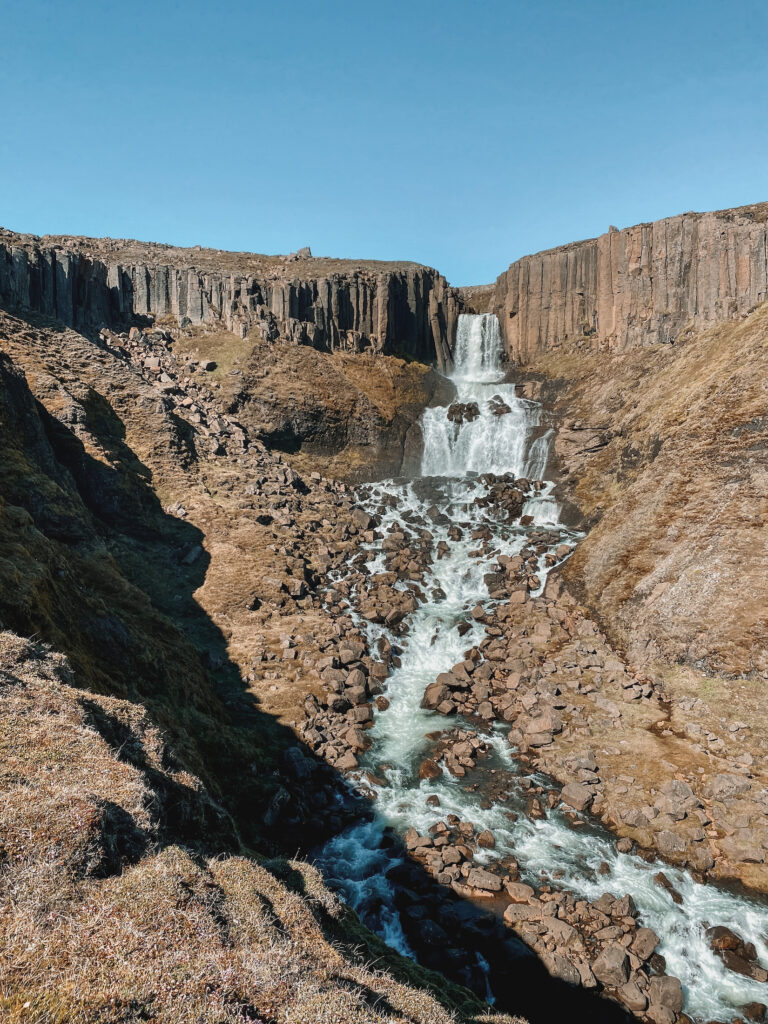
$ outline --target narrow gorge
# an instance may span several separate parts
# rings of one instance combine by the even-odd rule
[[[312,1021],[547,1022],[562,1016],[662,1024],[765,1020],[768,984],[768,617],[766,384],[768,372],[768,204],[638,226],[521,259],[486,287],[454,288],[435,270],[415,264],[231,253],[113,240],[0,233],[0,655],[3,761],[2,918],[9,945],[0,966],[0,1007],[11,1021],[130,1020],[170,998],[190,1019],[295,1024]]]

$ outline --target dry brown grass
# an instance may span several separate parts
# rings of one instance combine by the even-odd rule
[[[223,384],[232,369],[243,368],[254,348],[255,341],[242,338],[225,330],[212,331],[201,328],[187,328],[179,331],[174,321],[174,341],[172,345],[172,352],[178,356],[202,360],[212,360],[216,362],[216,368],[212,371],[199,371],[205,374],[206,379],[221,380]]]
[[[577,456],[564,440],[557,447],[570,472],[568,491],[583,511],[599,520],[567,566],[565,574],[614,629],[614,637],[626,645],[655,641],[649,655],[687,661],[728,675],[768,671],[768,622],[765,595],[768,561],[764,530],[768,514],[768,476],[763,467],[768,440],[764,382],[768,373],[768,305],[764,305],[743,320],[725,323],[700,334],[690,334],[679,344],[617,354],[541,358],[534,369],[559,382],[546,388],[567,420],[605,427],[610,440],[602,450]]]
[[[439,1024],[462,1020],[508,1022],[504,1015],[486,1015],[477,999],[398,957],[371,936],[325,887],[316,869],[300,861],[265,860],[254,854],[214,856],[206,852],[202,823],[198,850],[169,843],[164,785],[186,788],[191,802],[208,800],[196,779],[173,768],[173,757],[142,709],[125,701],[87,695],[71,686],[75,681],[65,658],[7,632],[0,634],[0,821],[3,842],[0,869],[0,1018],[9,1024],[123,1024],[148,1020],[156,1024],[383,1024],[388,1021]],[[105,737],[98,712],[123,725],[117,747]],[[448,997],[449,1009],[434,996],[438,984]]]

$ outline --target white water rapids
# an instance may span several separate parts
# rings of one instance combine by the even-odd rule
[[[660,866],[616,851],[614,837],[595,824],[577,830],[555,809],[538,821],[526,817],[524,797],[488,806],[446,771],[438,780],[419,781],[417,767],[428,751],[427,732],[463,725],[461,718],[446,718],[419,707],[426,687],[464,657],[464,652],[484,638],[483,626],[477,624],[462,638],[454,627],[476,603],[490,604],[483,576],[499,553],[513,555],[525,545],[527,529],[498,524],[490,511],[467,507],[477,493],[475,475],[490,471],[537,479],[545,473],[550,437],[541,427],[542,411],[539,404],[519,398],[501,369],[502,348],[497,318],[487,315],[460,317],[453,378],[459,403],[477,403],[479,416],[460,425],[448,420],[446,407],[426,409],[422,419],[424,446],[421,477],[441,477],[427,498],[418,483],[387,481],[375,486],[366,508],[382,513],[381,534],[410,511],[421,516],[435,502],[451,523],[429,525],[435,540],[448,542],[448,552],[433,564],[430,583],[448,596],[422,604],[410,615],[407,639],[393,638],[402,651],[400,667],[393,670],[387,685],[388,709],[376,714],[372,748],[363,758],[364,767],[387,783],[376,787],[375,820],[350,827],[316,852],[317,863],[328,881],[365,920],[367,909],[376,904],[375,929],[393,946],[411,956],[385,871],[395,863],[382,835],[388,825],[401,835],[413,825],[421,834],[451,813],[495,834],[496,850],[477,852],[477,862],[512,855],[520,862],[521,879],[541,884],[541,872],[561,872],[556,885],[593,900],[605,893],[633,896],[642,923],[662,937],[658,951],[665,957],[668,973],[682,979],[686,1013],[697,1021],[730,1020],[750,1001],[767,1002],[765,986],[729,971],[711,950],[705,934],[705,925],[725,925],[755,945],[761,963],[768,963],[768,914],[763,903],[712,885],[698,884],[686,871],[664,866],[664,872],[684,899],[680,906],[652,880]],[[469,557],[477,541],[448,539],[449,525],[458,520],[473,520],[473,525],[487,524],[494,535],[492,558]],[[557,524],[559,510],[547,484],[525,507],[535,524]],[[489,765],[520,777],[502,728],[496,726],[489,739],[493,747]],[[358,620],[373,641],[386,630]],[[575,544],[579,537],[560,526],[559,542]],[[369,566],[371,573],[385,571],[381,552]],[[385,493],[397,497],[395,508],[381,505]],[[541,556],[538,575],[543,582],[548,570]],[[511,410],[504,415],[493,414],[500,401]],[[439,796],[438,808],[426,804],[430,793]],[[597,873],[601,864],[609,865],[609,874]],[[518,812],[517,821],[510,821],[509,810]]]

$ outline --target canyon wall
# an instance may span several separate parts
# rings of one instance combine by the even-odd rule
[[[79,329],[125,323],[142,316],[171,316],[179,322],[219,326],[244,338],[252,329],[269,340],[280,338],[324,350],[372,351],[403,354],[448,367],[460,302],[457,294],[435,270],[417,264],[262,256],[199,249],[185,249],[120,240],[20,235],[0,229],[0,308],[38,311]]]
[[[687,328],[701,329],[746,314],[768,298],[768,203],[735,209],[701,214],[689,213],[620,230],[613,228],[599,238],[573,243],[519,259],[497,279],[491,309],[498,315],[510,355],[523,364],[544,351],[586,349],[618,351],[674,341]]]

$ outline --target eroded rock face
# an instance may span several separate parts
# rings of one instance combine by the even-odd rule
[[[120,240],[21,235],[0,229],[0,307],[35,310],[76,328],[108,326],[145,315],[173,316],[178,323],[218,325],[243,338],[253,330],[266,340],[279,338],[325,350],[397,352],[449,366],[451,346],[460,306],[458,295],[435,270],[416,264],[303,258],[271,257],[197,249],[185,249]]]
[[[688,325],[700,329],[748,312],[768,297],[768,266],[765,259],[768,206],[762,205],[702,214],[690,213],[620,230],[613,229],[598,238],[570,244],[520,259],[498,278],[491,308],[498,315],[510,354],[523,363],[541,351],[572,348],[622,350],[672,342]]]

